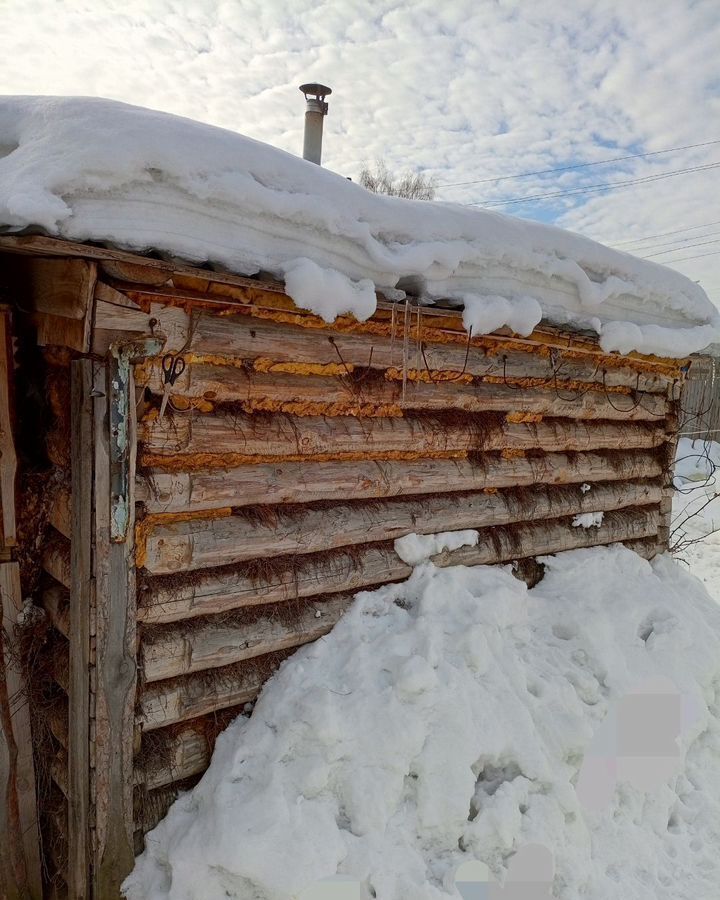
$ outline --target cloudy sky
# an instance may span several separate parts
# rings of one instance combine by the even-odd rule
[[[103,96],[180,114],[247,134],[295,153],[301,151],[304,102],[296,87],[303,81],[320,81],[333,87],[324,148],[324,165],[355,178],[363,163],[383,157],[391,169],[422,171],[437,178],[439,199],[479,204],[520,216],[554,222],[628,251],[672,265],[700,283],[720,306],[720,2],[709,0],[305,0],[0,0],[0,89],[4,93]]]

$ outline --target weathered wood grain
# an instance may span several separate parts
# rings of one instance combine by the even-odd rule
[[[14,364],[12,350],[12,336],[11,313],[7,307],[0,307],[0,504],[2,540],[2,546],[7,549],[16,545],[16,493],[17,457],[13,435],[11,394],[14,382]]]
[[[69,590],[71,585],[71,549],[69,540],[57,532],[51,532],[43,550],[42,561],[43,568],[56,580]]]
[[[134,399],[132,381],[121,386],[117,374],[109,365],[98,367],[95,406],[95,557],[96,597],[95,792],[94,897],[116,897],[119,893],[121,883],[132,868],[134,858],[132,796],[134,735],[134,711],[136,684],[136,643],[135,574],[132,558],[132,522],[125,542],[111,542],[110,500],[112,479],[109,440],[110,403],[118,403],[131,413],[125,421],[130,447],[135,444]],[[116,397],[119,390],[127,392],[123,400]],[[134,478],[134,472],[128,472],[126,476]]]
[[[663,488],[658,481],[605,482],[584,493],[579,486],[537,485],[522,489],[429,496],[416,499],[393,498],[374,502],[358,501],[287,510],[280,506],[254,516],[251,509],[238,515],[211,519],[202,518],[151,527],[145,541],[142,565],[151,574],[165,574],[232,564],[248,560],[290,554],[303,554],[379,541],[392,540],[413,532],[433,533],[499,525],[660,503]]]
[[[148,513],[187,512],[262,504],[302,503],[322,500],[376,498],[393,496],[525,486],[540,483],[548,484],[589,483],[659,477],[663,468],[656,453],[649,451],[629,451],[625,453],[555,453],[507,459],[489,454],[481,461],[461,459],[427,459],[400,461],[374,461],[316,462],[310,465],[300,462],[284,462],[241,466],[227,470],[210,469],[197,471],[168,473],[152,470],[138,479],[137,499],[143,501]]]
[[[150,682],[226,665],[310,642],[329,632],[352,602],[353,594],[340,594],[315,602],[308,602],[289,620],[272,612],[252,616],[248,622],[228,620],[205,623],[198,628],[160,626],[156,629],[145,629],[140,652],[140,660],[145,681]]]
[[[0,877],[5,884],[8,898],[39,900],[41,891],[40,837],[38,823],[38,812],[30,719],[24,675],[16,660],[15,650],[10,645],[23,604],[18,562],[0,562],[0,845]]]
[[[212,732],[212,726],[206,719],[200,718],[186,723],[181,728],[152,732],[147,754],[142,764],[135,768],[135,783],[143,785],[146,790],[153,790],[204,772],[210,763],[211,745],[207,735]]]
[[[267,607],[260,608],[247,624],[242,616],[236,621],[225,616],[202,620],[189,627],[185,623],[146,629],[141,649],[141,658],[145,679],[149,682],[225,665],[312,640],[313,629],[317,629],[317,636],[327,631],[326,624],[334,624],[352,600],[352,594],[342,594],[323,601],[307,601],[294,618],[282,617]],[[500,529],[494,529],[494,541],[486,531],[479,545],[441,554],[436,558],[440,565],[474,565],[524,557],[621,540],[645,537],[657,530],[658,507],[650,507],[645,511],[616,512],[598,529],[573,528],[568,519],[532,525],[524,523],[510,532]],[[409,567],[391,555],[383,581],[398,580],[409,575]],[[325,615],[316,619],[316,611],[321,609]]]
[[[93,603],[93,573],[92,566],[93,536],[93,487],[88,464],[94,458],[93,385],[93,364],[91,360],[74,360],[71,366],[71,491],[73,499],[70,521],[71,540],[70,552],[69,630],[66,634],[69,640],[69,713],[68,780],[68,887],[73,897],[83,900],[90,897],[90,672],[90,625]],[[68,503],[60,509],[70,509]]]
[[[501,423],[495,414],[451,417],[408,416],[404,418],[357,419],[350,417],[337,418],[247,415],[240,413],[236,415],[166,415],[161,419],[154,417],[141,422],[140,436],[143,443],[141,459],[143,465],[160,467],[160,456],[163,465],[182,470],[218,465],[229,468],[238,457],[240,461],[274,462],[283,459],[370,459],[394,454],[402,458],[461,455],[476,451],[541,449],[546,452],[646,449],[661,445],[667,438],[663,426],[646,423],[593,423],[563,420],[547,420],[537,423]]]
[[[534,414],[555,417],[628,421],[656,421],[668,412],[668,401],[660,394],[646,394],[641,402],[632,395],[606,393],[600,390],[568,389],[560,378],[550,389],[524,388],[511,384],[409,381],[404,391],[401,380],[388,380],[382,377],[363,381],[340,375],[333,377],[253,371],[250,367],[208,365],[191,361],[174,386],[174,394],[186,398],[210,400],[215,403],[240,402],[249,412],[253,409],[275,411],[322,407],[331,415],[373,415],[373,410],[416,409],[436,411],[451,408],[472,412],[493,411]],[[137,378],[155,394],[163,395],[164,379],[160,360],[145,365]]]
[[[184,349],[189,362],[224,360],[228,362],[257,360],[306,365],[338,365],[351,369],[385,369],[402,366],[403,350],[400,326],[396,337],[372,332],[372,325],[355,324],[351,331],[322,327],[304,327],[241,314],[219,315],[199,309],[187,317],[183,328],[179,308],[153,303],[145,321],[154,318],[160,331],[168,333],[167,351]],[[419,371],[464,373],[474,376],[491,376],[501,378],[541,378],[552,388],[555,379],[594,383],[600,387],[624,387],[647,392],[665,393],[672,380],[669,375],[647,372],[605,356],[603,365],[594,355],[558,350],[553,356],[538,346],[484,337],[467,344],[462,335],[452,332],[452,343],[438,343],[424,339],[420,347],[411,329],[409,367]],[[124,322],[136,329],[140,324],[141,318],[127,310]],[[99,306],[97,328],[108,328]],[[121,327],[121,321],[115,313],[111,328]],[[171,317],[173,325],[165,324]]]

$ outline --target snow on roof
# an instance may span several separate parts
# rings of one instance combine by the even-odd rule
[[[700,350],[720,337],[720,315],[700,287],[674,270],[605,247],[575,233],[493,212],[448,203],[413,201],[372,194],[343,177],[280,150],[233,132],[162,113],[95,98],[0,97],[0,231],[13,232],[36,229],[71,240],[105,242],[134,251],[160,250],[197,263],[212,262],[246,275],[265,270],[284,278],[295,302],[330,319],[345,311],[366,319],[375,309],[375,288],[394,298],[397,286],[413,282],[427,301],[445,297],[465,307],[465,325],[478,335],[508,325],[521,334],[529,333],[540,319],[598,331],[603,349],[678,357]]]

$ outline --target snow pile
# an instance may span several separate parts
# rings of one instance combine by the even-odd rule
[[[284,152],[242,136],[185,119],[109,101],[85,98],[0,97],[0,229],[15,231],[38,228],[67,239],[105,241],[139,252],[155,248],[198,263],[209,261],[249,275],[263,269],[296,282],[298,301],[329,319],[344,310],[365,317],[374,302],[367,281],[395,299],[403,285],[411,282],[427,300],[444,297],[465,306],[467,324],[477,334],[506,325],[527,335],[541,318],[595,329],[605,350],[636,350],[680,357],[718,339],[720,316],[700,288],[677,272],[611,249],[561,229],[455,204],[412,201],[372,194],[347,179]]]
[[[599,512],[594,512],[579,514],[575,516],[572,522],[572,527],[581,527],[586,529],[593,527],[601,527],[604,513],[601,511]]]
[[[466,892],[470,872],[483,872],[483,863],[499,883],[540,845],[554,872],[551,897],[561,900],[713,900],[720,877],[720,612],[699,583],[665,556],[651,563],[618,546],[574,551],[548,559],[545,579],[531,591],[502,567],[416,568],[409,581],[362,594],[329,636],[293,655],[266,686],[250,719],[239,719],[219,738],[211,766],[196,789],[181,797],[152,834],[125,887],[130,900],[285,900],[333,895],[313,891],[313,885],[335,875],[357,880],[362,900],[430,900],[463,896],[517,896]],[[657,728],[658,699],[671,711]]]
[[[479,532],[475,530],[457,531],[423,535],[411,533],[394,541],[394,549],[397,554],[406,564],[415,566],[446,550],[452,551],[464,546],[476,546],[479,539]]]

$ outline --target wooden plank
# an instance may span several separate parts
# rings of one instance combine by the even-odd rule
[[[219,315],[199,309],[193,311],[192,317],[177,307],[153,302],[145,318],[146,332],[151,318],[156,321],[156,329],[169,335],[165,351],[184,350],[188,362],[235,365],[242,361],[265,367],[288,365],[302,367],[332,366],[344,371],[376,369],[402,369],[403,357],[401,329],[393,339],[388,323],[353,323],[345,330],[316,321],[311,327],[274,321],[241,313]],[[646,392],[664,393],[672,379],[670,375],[646,371],[616,356],[597,357],[593,354],[558,350],[552,353],[544,346],[490,336],[475,337],[469,345],[463,333],[450,332],[435,335],[442,343],[424,339],[422,352],[411,333],[409,371],[437,381],[443,373],[496,379],[538,379],[552,390],[556,379],[594,384],[598,390],[621,387]],[[98,303],[95,326],[100,329],[140,328],[143,316],[130,310],[108,309]],[[172,319],[172,329],[164,324]]]
[[[411,570],[394,552],[392,544],[381,544],[324,553],[320,560],[312,554],[275,560],[264,569],[246,565],[214,571],[199,572],[180,581],[172,577],[148,578],[141,595],[142,604],[138,611],[139,617],[147,623],[166,623],[204,615],[226,612],[247,606],[273,603],[345,590],[355,590],[408,577]],[[568,528],[566,522],[525,523],[512,529],[526,535],[522,553],[516,547],[508,557],[496,548],[497,533],[503,529],[480,529],[481,539],[473,564],[493,564],[523,557],[558,552],[566,540],[583,541],[589,537],[597,540],[598,544],[645,538],[657,532],[657,513],[647,509],[606,513],[600,529]],[[581,542],[571,546],[589,546]]]
[[[13,436],[11,395],[14,382],[14,364],[13,360],[11,314],[7,308],[0,308],[0,502],[2,518],[2,541],[4,547],[13,547],[16,543],[16,493],[17,459]]]
[[[276,607],[271,612],[253,611],[236,622],[231,618],[221,621],[204,622],[196,628],[184,626],[159,626],[145,631],[140,652],[140,659],[145,681],[150,682],[226,665],[310,642],[329,632],[353,601],[353,594],[340,594],[315,602],[308,601],[290,615],[279,615]]]
[[[400,410],[417,409],[434,411],[452,408],[470,412],[491,411],[526,413],[545,416],[628,421],[656,421],[666,416],[669,406],[664,396],[647,393],[640,403],[635,397],[594,390],[568,388],[562,378],[551,389],[531,388],[525,389],[511,384],[410,381],[404,390],[402,380],[388,380],[382,377],[355,381],[350,377],[257,372],[248,367],[211,365],[191,362],[175,384],[173,396],[177,404],[182,400],[208,400],[214,403],[233,402],[241,405],[245,411],[293,412],[297,414],[360,415],[400,414]],[[160,359],[144,364],[136,377],[156,395],[162,395],[165,384]]]
[[[15,630],[18,617],[23,608],[23,601],[18,562],[8,562],[0,564],[0,735],[0,834],[4,837],[0,843],[0,876],[4,882],[8,900],[41,899],[40,837],[38,828],[36,786],[33,760],[31,727],[23,674],[9,645]]]
[[[631,451],[626,453],[554,453],[507,459],[490,455],[480,461],[461,459],[426,459],[402,461],[383,461],[317,462],[310,465],[299,462],[247,465],[227,470],[212,469],[187,472],[165,472],[152,470],[138,479],[137,496],[150,514],[215,509],[263,504],[301,503],[341,498],[356,499],[524,486],[540,483],[549,484],[588,483],[658,477],[663,471],[657,454],[650,451]]]
[[[92,561],[93,539],[93,506],[91,466],[94,455],[93,390],[93,362],[85,359],[71,362],[71,494],[73,499],[70,517],[71,541],[71,561],[69,603],[69,685],[68,810],[69,824],[68,847],[68,887],[72,896],[84,900],[90,896],[90,680],[90,622],[93,605],[93,578]]]
[[[379,541],[392,540],[413,532],[433,533],[468,529],[659,503],[663,494],[660,482],[634,481],[601,483],[586,493],[577,486],[538,485],[519,490],[485,491],[424,497],[417,499],[392,498],[368,503],[361,501],[287,510],[280,506],[259,514],[245,513],[217,518],[196,518],[185,521],[151,526],[140,550],[142,565],[150,574],[165,574],[232,564],[248,560],[294,554],[304,554]]]
[[[325,460],[389,458],[416,459],[434,456],[459,457],[471,452],[497,450],[541,450],[548,452],[645,449],[659,446],[668,438],[663,427],[644,423],[592,423],[553,420],[536,423],[508,423],[496,414],[436,416],[409,415],[403,418],[360,419],[341,417],[330,420],[322,417],[293,417],[282,414],[268,416],[235,414],[150,417],[141,422],[142,462],[143,466],[184,470],[216,465],[226,468],[241,464],[312,459]]]
[[[126,307],[130,309],[140,309],[140,306],[134,301],[130,299],[127,295],[102,281],[98,281],[95,286],[95,296],[96,300],[110,303],[117,306]]]
[[[135,447],[134,394],[132,375],[127,380],[119,379],[117,361],[113,360],[96,373],[97,395],[94,411],[95,431],[95,514],[96,640],[95,758],[96,813],[93,874],[95,897],[118,897],[121,883],[132,868],[134,862],[132,797],[136,660],[135,572],[132,561],[132,526],[125,541],[112,541],[110,503],[114,473],[110,450],[112,437],[109,432],[112,408],[125,409],[128,447]],[[126,456],[128,468],[125,478],[134,481],[133,456]],[[133,507],[131,503],[129,509],[132,524]]]

